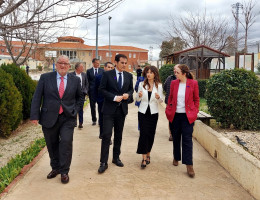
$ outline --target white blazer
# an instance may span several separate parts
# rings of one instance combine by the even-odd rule
[[[152,92],[150,99],[150,101],[148,101],[148,87],[146,84],[146,88],[147,89],[143,88],[143,82],[140,82],[138,87],[138,91],[136,96],[136,100],[139,101],[141,101],[138,111],[144,114],[145,114],[146,111],[148,107],[148,103],[149,104],[151,113],[152,114],[158,113],[158,103],[162,103],[163,101],[163,93],[162,84],[159,84],[158,86],[158,90],[155,85],[156,84],[154,84]],[[160,98],[158,99],[155,98],[155,94],[156,92],[159,94]],[[139,97],[139,92],[142,91],[142,97]]]

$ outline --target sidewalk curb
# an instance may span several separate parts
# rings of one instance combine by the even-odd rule
[[[7,195],[16,185],[26,174],[41,158],[46,152],[47,151],[47,147],[45,146],[33,160],[29,164],[24,166],[21,171],[19,175],[8,185],[0,195],[0,199]]]

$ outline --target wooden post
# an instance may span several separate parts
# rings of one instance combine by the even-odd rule
[[[198,79],[198,52],[196,55],[196,79]]]
[[[254,72],[254,53],[252,53],[251,62],[251,71]]]
[[[225,56],[223,56],[223,68],[225,71]]]
[[[205,74],[203,72],[204,68],[203,70],[204,66],[204,62],[203,64],[204,60],[204,49],[205,48],[201,47],[201,58],[200,73],[200,78],[204,79],[205,78]]]

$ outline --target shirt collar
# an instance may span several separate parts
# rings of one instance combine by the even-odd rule
[[[120,73],[123,74],[123,71],[121,72],[116,69],[118,68],[115,68],[116,72],[116,74]]]
[[[57,76],[56,76],[58,80],[61,76],[57,71]],[[64,77],[64,79],[67,79],[67,73]]]

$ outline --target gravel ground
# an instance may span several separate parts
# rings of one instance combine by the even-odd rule
[[[241,131],[226,129],[221,129],[217,130],[219,132],[224,136],[228,138],[242,148],[243,148],[253,155],[254,156],[259,160],[260,160],[260,131]],[[243,142],[241,143],[245,142],[244,147],[240,144],[238,143],[237,138],[237,137]]]
[[[16,156],[16,155],[21,153],[24,150],[29,147],[31,143],[37,139],[44,137],[40,125],[36,126],[31,123],[29,122],[31,121],[26,121],[18,127],[18,128],[8,139],[0,138],[0,168],[7,164],[7,163],[11,158]]]

